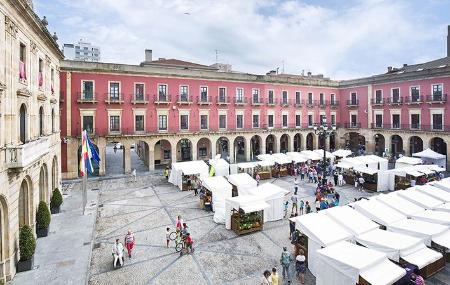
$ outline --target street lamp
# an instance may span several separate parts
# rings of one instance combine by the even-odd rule
[[[336,126],[334,125],[327,126],[326,120],[325,117],[322,121],[321,125],[317,126],[316,124],[314,127],[314,133],[319,136],[317,137],[320,139],[318,140],[323,139],[324,144],[326,144],[326,139],[331,136],[331,135],[335,130],[336,132]],[[322,184],[325,185],[326,183],[327,169],[326,171],[327,166],[326,159],[326,154],[325,145],[324,145],[323,144],[323,156],[322,167],[323,173]]]

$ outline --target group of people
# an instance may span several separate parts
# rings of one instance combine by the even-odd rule
[[[181,243],[183,243],[183,247],[185,248],[187,253],[192,252],[193,240],[190,233],[187,225],[182,219],[180,215],[178,215],[176,223],[176,236],[177,234],[175,241],[176,244]],[[169,247],[170,239],[170,228],[166,228],[166,237],[167,247]]]
[[[280,264],[282,268],[282,280],[286,280],[290,283],[291,279],[290,268],[293,262],[295,261],[295,268],[296,276],[301,284],[305,284],[306,262],[306,257],[304,251],[300,250],[296,255],[294,261],[292,254],[288,252],[287,247],[283,247],[283,250],[281,254],[280,260]],[[263,276],[262,280],[260,284],[263,285],[276,285],[281,284],[279,276],[276,268],[273,268],[272,271],[266,270],[263,272]]]
[[[113,244],[112,255],[114,260],[113,261],[113,265],[115,269],[117,266],[117,262],[119,262],[120,266],[123,266],[124,260],[123,256],[124,252],[124,247],[122,243],[121,243],[119,239],[116,239],[114,246]],[[127,250],[128,256],[131,260],[132,254],[132,249],[134,248],[135,242],[135,238],[134,233],[130,230],[129,229],[124,239],[124,242]]]

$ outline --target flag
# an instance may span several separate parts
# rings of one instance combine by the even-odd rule
[[[88,133],[85,129],[82,133],[81,158],[80,156],[80,175],[83,176],[87,174],[88,172],[92,174],[94,170],[92,163],[92,159],[99,163],[100,159],[100,158],[97,151],[96,150],[94,145],[90,140],[87,134]]]

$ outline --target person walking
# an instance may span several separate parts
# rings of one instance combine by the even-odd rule
[[[316,198],[315,200],[315,204],[316,212],[319,212],[320,210],[320,203],[319,199]]]
[[[292,206],[291,213],[293,213],[294,212],[294,208],[295,208],[295,213],[298,213],[298,198],[296,194],[295,194],[291,196]]]
[[[133,169],[132,172],[132,176],[135,183],[137,180],[137,178],[136,169]]]
[[[290,281],[289,269],[290,265],[293,260],[291,254],[287,251],[287,247],[283,247],[283,251],[280,258],[280,263],[282,267],[282,275],[283,283],[285,279],[286,280]]]
[[[257,186],[259,186],[261,177],[260,177],[259,173],[257,173],[255,179],[257,183]]]
[[[305,168],[304,166],[300,166],[300,177],[301,181],[304,181],[305,172]]]
[[[198,181],[197,178],[194,178],[191,183],[192,188],[194,191],[194,196],[197,196],[198,195],[198,191],[197,189],[198,185]]]
[[[304,213],[304,201],[302,200],[300,200],[299,207],[300,208],[299,211],[300,215],[303,215]]]
[[[294,194],[297,195],[298,190],[298,186],[299,182],[296,176],[294,179]]]
[[[304,254],[304,252],[302,249],[299,251],[299,255],[297,255],[296,260],[296,269],[299,280],[301,284],[304,284],[305,282],[305,278],[306,266],[305,264],[306,258]]]
[[[272,268],[271,281],[271,285],[279,285],[279,276],[277,272],[277,270],[274,266],[274,268]]]
[[[129,258],[131,258],[132,253],[132,249],[134,248],[135,241],[135,237],[131,230],[128,230],[128,231],[125,237],[125,243],[127,250]]]
[[[181,215],[178,215],[176,223],[176,228],[177,232],[180,232],[182,228],[184,222],[183,221],[181,217]]]
[[[284,207],[284,216],[282,217],[286,218],[287,215],[289,202],[287,201],[285,201],[284,205],[283,203]]]
[[[112,250],[112,254],[114,259],[113,264],[113,265],[115,269],[117,265],[117,261],[119,261],[121,267],[122,265],[123,267],[123,256],[124,248],[122,244],[119,240],[120,239],[116,239],[116,241],[114,245]]]
[[[289,220],[289,231],[290,229],[289,241],[292,237],[292,235],[295,230],[295,222],[294,222],[291,220]],[[290,218],[294,218],[295,217],[294,214],[291,214]]]
[[[358,182],[360,191],[363,191],[365,181],[362,175],[358,178]]]
[[[338,185],[338,172],[336,169],[333,173],[334,183],[335,186]]]
[[[266,270],[263,273],[263,277],[261,283],[259,284],[264,285],[270,285],[270,280],[269,282],[271,274],[270,271]]]
[[[311,206],[309,202],[310,201],[306,201],[305,208],[306,214],[312,213],[311,212]]]
[[[339,173],[338,178],[338,184],[339,186],[343,186],[344,185],[344,181],[343,174],[341,173]]]
[[[167,165],[164,170],[164,176],[166,179],[167,182],[169,178],[169,168]]]

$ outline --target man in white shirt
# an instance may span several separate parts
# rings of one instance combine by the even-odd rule
[[[117,262],[118,259],[121,267],[122,265],[123,267],[123,256],[124,248],[122,244],[119,240],[120,239],[116,239],[116,242],[113,247],[112,252],[114,258],[114,262],[113,263],[115,269]]]

